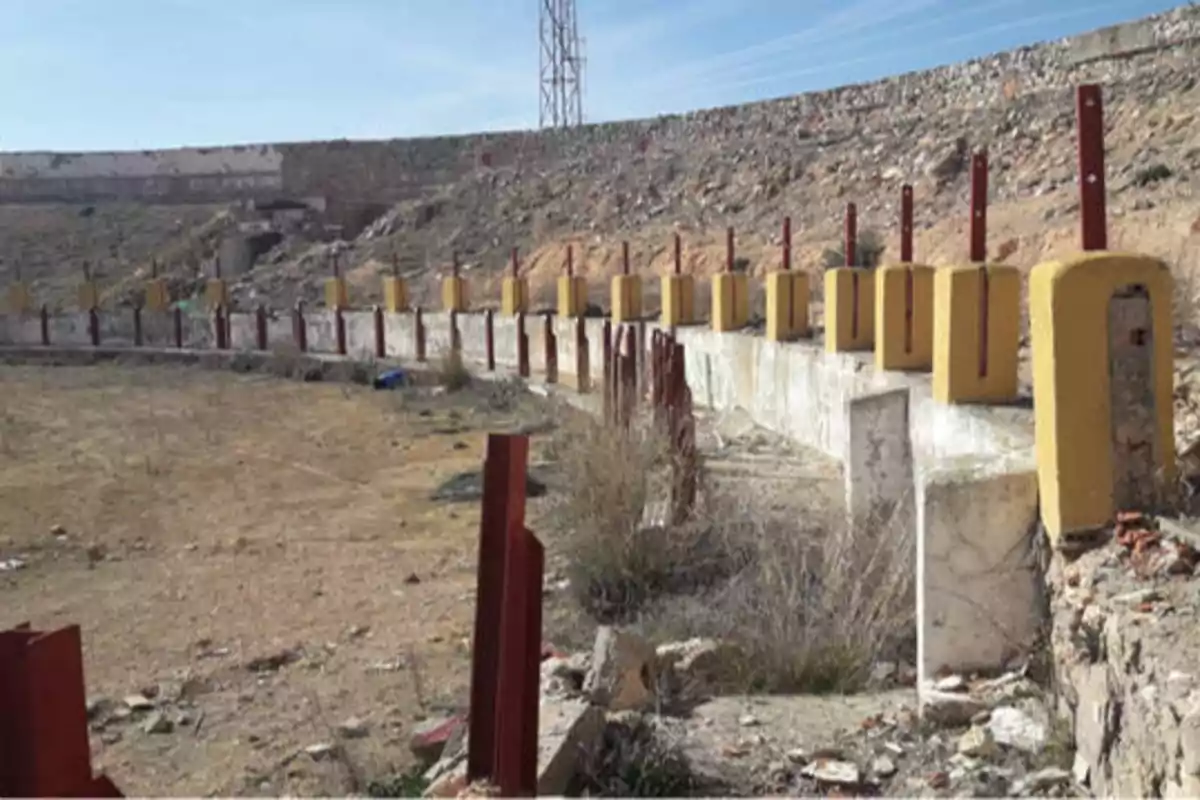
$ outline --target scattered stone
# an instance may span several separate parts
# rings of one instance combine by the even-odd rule
[[[876,776],[882,778],[890,778],[898,771],[895,763],[889,756],[879,756],[871,762],[871,773]]]
[[[285,666],[300,661],[301,653],[296,649],[285,649],[277,652],[253,658],[245,664],[245,668],[251,672],[259,673],[274,672]]]
[[[921,713],[924,719],[934,724],[949,727],[960,727],[969,724],[974,716],[987,708],[983,702],[967,694],[941,692],[930,689],[921,692]]]
[[[761,720],[751,714],[744,714],[739,719],[739,725],[742,727],[756,727],[761,725]]]
[[[367,723],[358,717],[350,717],[338,725],[337,732],[342,738],[349,739],[356,739],[365,738],[369,733],[369,727]]]
[[[126,707],[131,711],[140,712],[153,710],[156,707],[154,702],[141,693],[126,696],[123,701]]]
[[[747,666],[744,652],[736,645],[707,638],[694,638],[689,640],[660,645],[655,652],[663,668],[669,667],[680,691],[690,696],[714,694],[725,690],[737,688],[746,671]]]
[[[956,747],[959,754],[975,758],[989,758],[995,755],[999,749],[995,739],[989,728],[983,727],[973,727],[961,736]]]
[[[331,743],[315,743],[304,748],[304,752],[316,761],[321,761],[331,756],[336,750],[336,746]]]
[[[0,559],[0,572],[13,572],[25,568],[26,562],[20,558],[12,557],[5,559]]]
[[[454,716],[443,716],[429,719],[419,723],[409,738],[409,749],[422,763],[431,764],[442,758],[447,751],[447,746],[450,741],[465,732],[465,722],[462,718]]]
[[[934,684],[934,689],[941,692],[956,692],[963,691],[966,686],[966,680],[960,675],[951,675],[938,680]]]
[[[997,743],[1031,753],[1038,753],[1044,748],[1047,736],[1046,727],[1025,712],[1017,708],[1005,706],[993,710],[987,726]]]
[[[601,626],[597,632],[589,671],[585,679],[583,689],[591,697],[592,702],[613,711],[643,708],[653,703],[655,694],[656,651],[647,641],[636,635],[608,626]]]
[[[1067,784],[1072,780],[1072,775],[1066,770],[1051,765],[1027,776],[1023,782],[1024,791],[1033,792],[1043,791],[1050,788]]]
[[[446,481],[431,494],[431,500],[438,502],[477,502],[483,498],[483,485],[482,470],[458,473]],[[532,474],[535,470],[531,468],[526,478],[526,498],[535,498],[543,496],[547,493],[547,484]]]
[[[544,702],[539,711],[538,776],[537,791],[538,796],[563,796],[571,782],[583,766],[594,758],[604,734],[605,718],[603,711],[580,700]]]
[[[414,573],[411,573],[405,578],[404,583],[407,585],[416,585],[421,583],[420,577]]]
[[[822,783],[841,785],[855,785],[861,782],[861,774],[858,766],[852,762],[835,760],[822,760],[814,761],[814,762],[806,766],[800,773],[805,776]]]
[[[142,730],[148,734],[168,734],[173,732],[175,726],[173,721],[160,711],[155,711],[146,718],[142,725]]]

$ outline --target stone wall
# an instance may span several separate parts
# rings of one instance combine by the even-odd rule
[[[1050,43],[1028,47],[959,64],[868,83],[748,105],[707,110],[647,120],[591,125],[568,132],[526,132],[376,141],[344,141],[120,153],[0,153],[0,202],[107,198],[150,199],[158,201],[226,199],[267,194],[329,197],[338,203],[391,202],[416,197],[430,187],[452,183],[483,165],[549,169],[564,161],[594,165],[598,169],[611,164],[614,151],[626,154],[645,143],[685,155],[691,148],[727,142],[745,152],[748,142],[803,135],[804,130],[839,128],[858,112],[890,106],[903,116],[934,100],[967,109],[1063,89],[1081,81],[1117,82],[1139,72],[1155,69],[1155,56],[1170,48],[1188,56],[1200,33],[1200,7],[1186,6],[1163,14]]]

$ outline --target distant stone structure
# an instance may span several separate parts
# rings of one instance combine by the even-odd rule
[[[1164,50],[1192,48],[1200,37],[1200,7],[1189,5],[1162,14],[1064,39],[919,73],[739,107],[715,109],[648,120],[582,126],[568,131],[527,132],[375,141],[336,141],[143,151],[70,153],[30,152],[0,153],[0,202],[95,202],[107,200],[137,200],[160,203],[286,198],[320,198],[330,204],[329,214],[351,217],[364,206],[391,203],[419,196],[427,186],[451,183],[475,169],[547,166],[560,159],[602,154],[608,148],[645,150],[648,140],[664,146],[686,147],[688,142],[718,136],[740,117],[758,127],[818,125],[856,110],[893,105],[902,110],[929,96],[953,96],[973,105],[1065,88],[1081,79],[1103,80],[1115,61]]]

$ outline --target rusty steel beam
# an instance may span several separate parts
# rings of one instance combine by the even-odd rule
[[[341,356],[345,356],[347,352],[346,328],[344,316],[340,305],[334,306],[334,319],[336,350],[337,355]]]
[[[524,312],[517,312],[516,319],[517,334],[516,339],[518,363],[518,375],[523,378],[528,378],[531,372],[530,363],[529,342],[525,322],[525,316]]]
[[[98,347],[100,344],[100,334],[99,317],[97,309],[93,307],[88,310],[88,325],[89,339],[93,347]]]
[[[293,332],[295,345],[301,353],[307,352],[307,331],[303,300],[298,300],[295,305],[293,312]]]
[[[183,348],[183,335],[182,312],[180,307],[176,306],[173,311],[173,330],[175,346],[178,350]]]
[[[1078,168],[1079,174],[1082,247],[1084,251],[1107,250],[1106,192],[1103,102],[1101,86],[1089,84],[1077,87],[1076,94]]]
[[[142,309],[140,305],[136,305],[132,307],[134,347],[142,347],[143,342]]]
[[[483,492],[477,577],[476,605],[472,654],[467,770],[467,781],[494,780],[497,776],[497,724],[502,700],[498,697],[503,638],[511,633],[505,626],[512,623],[504,618],[506,572],[511,542],[510,531],[524,531],[528,437],[492,434],[488,436],[483,472]]]
[[[783,220],[782,241],[782,269],[786,271],[791,269],[792,265],[792,239],[791,216],[785,216]]]
[[[589,342],[586,329],[585,318],[581,316],[575,319],[575,341],[576,363],[577,389],[578,393],[588,393],[591,389],[590,362]]]
[[[913,259],[914,212],[913,203],[913,189],[911,185],[904,184],[901,191],[901,232],[900,259],[901,263],[911,263]]]
[[[556,384],[558,380],[558,351],[557,338],[553,324],[553,318],[551,312],[546,312],[544,316],[543,333],[545,370],[547,384]]]
[[[852,202],[846,204],[844,215],[844,267],[856,267],[857,255],[857,214],[856,205]],[[854,307],[857,308],[857,302]]]
[[[495,354],[494,325],[493,312],[491,308],[484,311],[485,329],[485,337],[486,367],[488,371],[494,372],[496,368]]]
[[[426,335],[423,310],[420,306],[416,306],[414,318],[414,329],[416,360],[421,363],[426,361]]]
[[[260,303],[256,308],[255,313],[256,347],[259,351],[264,351],[268,350],[268,321],[267,312],[265,306]]]
[[[49,314],[47,305],[43,303],[40,308],[40,326],[41,342],[43,346],[50,346],[49,319]]]
[[[451,350],[455,352],[461,352],[462,345],[458,322],[458,309],[451,309],[448,315],[450,346]]]
[[[979,151],[972,156],[971,164],[969,259],[973,262],[980,263],[986,261],[988,172],[988,159],[986,151]]]

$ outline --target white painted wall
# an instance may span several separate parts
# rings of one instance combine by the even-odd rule
[[[169,150],[73,153],[31,152],[0,153],[0,177],[18,179],[71,179],[104,177],[127,178],[252,174],[282,174],[283,154],[273,144],[211,148],[182,148]]]

